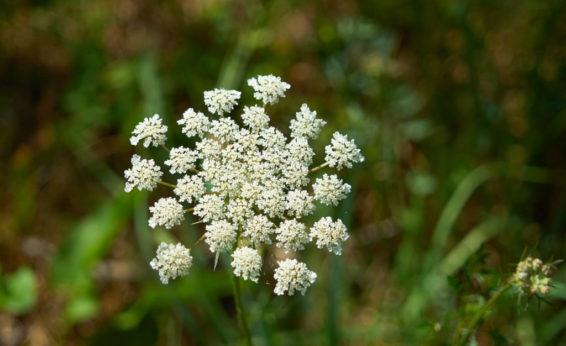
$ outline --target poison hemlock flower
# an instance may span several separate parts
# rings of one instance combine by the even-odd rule
[[[144,189],[151,191],[157,186],[163,174],[159,166],[156,165],[153,159],[142,159],[137,155],[133,155],[131,160],[132,168],[126,170],[124,174],[127,181],[125,185],[125,191],[130,192],[136,186],[140,191]]]
[[[338,132],[334,132],[331,144],[325,147],[326,158],[325,159],[330,167],[336,167],[337,170],[340,170],[344,167],[351,168],[353,163],[363,162],[365,159],[355,144],[354,140],[348,140],[347,135],[343,135]]]
[[[326,205],[338,205],[338,202],[345,198],[351,190],[351,186],[349,184],[345,183],[335,175],[324,174],[322,178],[318,178],[313,185],[314,195],[315,193],[315,199]]]
[[[172,148],[169,154],[171,159],[165,161],[164,164],[170,166],[170,173],[174,174],[177,173],[185,173],[190,169],[194,169],[197,158],[197,154],[190,149],[182,147]]]
[[[310,110],[307,104],[302,104],[300,111],[296,113],[296,119],[291,120],[290,129],[292,138],[299,138],[303,137],[309,139],[313,139],[317,138],[322,128],[326,123],[324,120],[316,118],[317,112]]]
[[[199,176],[195,175],[187,175],[177,180],[177,185],[174,189],[174,193],[179,197],[179,201],[182,202],[192,203],[192,201],[200,198],[206,191],[205,186],[203,180]]]
[[[261,271],[261,266],[262,262],[261,257],[256,249],[254,249],[247,247],[240,247],[234,251],[232,255],[233,259],[231,265],[234,269],[234,274],[246,280],[257,282]]]
[[[275,231],[274,224],[264,215],[256,215],[249,219],[242,235],[247,238],[251,241],[252,245],[257,246],[261,244],[271,244],[271,236]]]
[[[259,76],[256,78],[252,78],[248,80],[248,85],[252,87],[255,91],[254,98],[261,101],[265,104],[273,104],[277,103],[280,97],[285,97],[285,92],[290,88],[289,84],[282,81],[280,77],[278,77],[271,75],[264,76]]]
[[[253,131],[258,131],[264,128],[268,125],[269,121],[269,116],[265,112],[264,108],[256,106],[248,107],[246,106],[242,115],[243,124],[247,126]]]
[[[300,219],[313,213],[317,203],[336,206],[350,191],[352,187],[333,174],[315,178],[312,173],[328,166],[340,169],[364,160],[354,141],[336,132],[330,145],[326,147],[326,159],[315,167],[310,166],[317,161],[309,141],[317,138],[326,122],[318,117],[316,111],[303,104],[289,124],[289,138],[270,124],[268,105],[276,104],[291,86],[277,77],[269,75],[249,79],[247,84],[253,88],[253,95],[260,105],[244,106],[240,114],[232,114],[241,96],[240,91],[219,89],[204,91],[204,103],[211,117],[189,107],[177,122],[182,132],[189,138],[195,138],[195,145],[174,147],[170,150],[168,159],[164,162],[170,174],[178,174],[175,184],[162,181],[163,171],[153,160],[142,159],[137,155],[132,156],[132,167],[124,172],[126,183],[125,190],[153,190],[159,183],[172,188],[173,197],[160,198],[150,209],[151,217],[148,222],[152,228],[159,227],[171,228],[182,223],[186,212],[190,212],[201,222],[205,223],[204,233],[193,247],[201,241],[206,243],[212,253],[229,253],[232,257],[231,265],[235,275],[257,283],[262,274],[262,252],[265,247],[275,246],[283,249],[290,257],[315,241],[317,246],[339,255],[348,236],[345,225],[339,220],[324,217],[312,225],[307,225]],[[279,295],[305,291],[316,280],[316,274],[296,259],[278,260],[279,266],[273,274],[277,282],[274,292]],[[189,251],[181,244],[173,245],[161,244],[150,266],[159,271],[163,283],[186,274],[192,262]],[[132,145],[141,142],[145,146],[165,146],[167,128],[156,115],[141,121],[132,134]]]
[[[179,243],[175,244],[167,244],[162,241],[157,250],[156,256],[150,263],[151,267],[159,272],[160,279],[163,284],[168,284],[169,281],[178,277],[187,275],[192,264],[192,257],[190,254],[190,250]]]
[[[159,225],[159,226],[163,226],[167,229],[169,229],[176,225],[178,225],[182,222],[184,215],[184,210],[182,205],[173,198],[169,197],[170,198],[162,198],[157,201],[150,209],[152,216],[149,220],[150,227],[154,228]]]
[[[139,141],[143,140],[143,146],[147,148],[149,145],[158,146],[165,143],[166,138],[167,126],[163,125],[161,119],[157,113],[152,118],[147,118],[136,126],[132,134],[134,135],[130,139],[131,145],[137,145]]]
[[[551,283],[551,279],[550,277],[552,269],[550,264],[545,264],[538,258],[527,257],[526,259],[520,262],[517,266],[516,271],[512,279],[512,283],[522,294],[529,295],[535,295],[540,294],[545,295],[550,292]]]
[[[182,132],[188,137],[192,137],[197,135],[202,138],[207,132],[210,126],[210,122],[207,116],[200,112],[195,112],[193,108],[188,108],[183,114],[183,118],[177,121],[178,125],[183,125]]]
[[[237,239],[236,227],[232,224],[225,220],[221,220],[215,221],[206,226],[206,237],[205,242],[209,245],[211,252],[218,252],[227,251],[231,250],[233,243],[235,243]]]
[[[277,281],[274,291],[277,295],[282,295],[286,293],[292,296],[297,291],[304,295],[308,287],[316,281],[317,274],[314,272],[309,270],[305,264],[294,259],[287,259],[279,262],[279,267],[275,270],[274,277]]]
[[[277,236],[276,237],[277,242],[277,246],[282,247],[286,253],[292,250],[304,250],[304,244],[308,243],[311,240],[309,236],[305,225],[293,219],[289,220],[286,220],[281,223],[278,229],[276,229]]]
[[[215,114],[222,116],[223,114],[231,112],[236,105],[237,105],[237,101],[240,97],[241,93],[235,90],[217,89],[213,90],[204,92],[204,102],[208,109],[210,113]]]
[[[342,250],[341,243],[347,240],[349,236],[346,227],[339,218],[335,222],[329,217],[323,217],[312,226],[310,236],[317,239],[316,244],[319,249],[325,247],[336,255],[341,255]]]

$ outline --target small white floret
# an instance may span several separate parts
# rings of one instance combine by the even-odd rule
[[[195,164],[198,158],[197,153],[188,148],[182,147],[177,147],[171,149],[169,153],[169,159],[164,162],[166,165],[170,166],[170,173],[174,174],[177,173],[184,173],[190,169],[195,169]]]
[[[199,176],[195,175],[187,175],[177,180],[176,188],[174,188],[174,192],[179,198],[180,202],[185,202],[190,203],[199,199],[206,191],[205,186],[203,180]]]
[[[143,140],[143,147],[149,147],[149,145],[158,146],[165,143],[166,138],[167,126],[162,124],[162,121],[158,114],[156,114],[150,118],[146,118],[136,126],[132,134],[134,135],[130,137],[130,141],[132,145],[137,145],[140,140]]]
[[[313,197],[307,191],[303,190],[291,190],[287,195],[286,199],[287,203],[286,207],[290,215],[299,218],[313,213],[314,209]]]
[[[345,198],[351,190],[351,186],[349,184],[345,183],[335,175],[324,174],[322,178],[317,178],[313,185],[313,189],[315,197],[315,199],[326,205],[338,205],[338,202]]]
[[[296,113],[296,119],[291,120],[290,126],[291,132],[291,137],[296,138],[300,137],[304,137],[308,139],[313,139],[317,138],[322,128],[326,123],[324,120],[316,118],[317,112],[310,110],[307,104],[302,104],[300,111]]]
[[[132,166],[131,168],[124,171],[124,175],[127,180],[125,187],[125,192],[130,192],[135,186],[139,190],[145,189],[151,191],[157,186],[163,174],[159,166],[156,165],[153,159],[142,159],[137,155],[133,155],[131,160]]]
[[[152,216],[149,220],[149,224],[151,228],[155,228],[157,226],[163,226],[167,229],[169,229],[176,225],[178,225],[183,221],[184,217],[184,210],[182,205],[174,198],[169,197],[159,199],[150,209]]]
[[[249,238],[253,246],[257,246],[261,244],[271,244],[270,236],[275,232],[274,224],[264,215],[255,215],[246,224],[242,235]]]
[[[261,270],[262,260],[257,250],[247,247],[242,247],[235,250],[232,255],[233,260],[230,265],[234,268],[234,274],[239,277],[241,277],[246,280],[250,280],[257,283]]]
[[[285,97],[285,93],[291,86],[287,83],[282,81],[280,77],[275,76],[271,75],[260,75],[256,78],[252,78],[248,79],[248,85],[254,89],[254,98],[261,101],[265,104],[273,104],[277,103],[280,97]]]
[[[211,252],[224,252],[231,251],[232,245],[236,242],[237,236],[236,227],[228,221],[224,220],[220,220],[216,221],[212,221],[209,225],[206,226],[206,235],[205,242],[209,245]]]
[[[269,122],[269,116],[265,112],[264,108],[256,106],[247,107],[246,105],[242,116],[243,123],[247,126],[252,130],[257,131],[267,126]]]
[[[325,159],[330,167],[335,167],[338,171],[344,167],[351,168],[353,163],[363,162],[365,159],[356,145],[353,139],[348,141],[347,135],[343,135],[338,132],[334,132],[331,144],[325,147],[325,151],[326,155]]]
[[[223,198],[218,195],[214,194],[208,194],[210,195],[205,195],[200,198],[194,208],[194,214],[202,218],[206,223],[212,220],[216,220],[223,217],[225,209],[225,204]]]
[[[306,138],[302,137],[298,137],[289,142],[285,147],[287,156],[287,160],[299,162],[301,164],[307,166],[311,165],[315,154],[313,150],[310,146]]]
[[[188,137],[192,137],[196,135],[203,137],[207,132],[210,126],[210,122],[208,118],[204,114],[200,112],[195,112],[193,108],[188,108],[183,114],[183,118],[177,121],[178,125],[183,125],[182,132]]]
[[[238,133],[239,127],[235,122],[235,121],[230,118],[222,118],[218,120],[214,120],[211,122],[210,133],[218,139],[222,143],[233,141]]]
[[[282,247],[287,254],[289,251],[304,250],[304,244],[308,243],[311,239],[308,233],[305,225],[293,219],[282,221],[277,230],[276,231],[277,235],[276,238],[277,242],[277,246]]]
[[[341,243],[347,240],[349,236],[346,227],[339,218],[334,223],[331,217],[323,217],[312,226],[310,234],[312,238],[316,238],[316,244],[319,249],[325,247],[330,251],[337,255],[341,255],[342,250]]]
[[[159,272],[160,279],[163,284],[168,284],[169,280],[175,279],[175,278],[187,275],[192,264],[192,257],[189,250],[180,243],[174,245],[162,242],[157,249],[156,256],[150,263],[151,268]]]
[[[274,277],[277,282],[274,292],[278,295],[282,295],[286,293],[291,296],[297,291],[304,295],[308,287],[315,282],[317,275],[315,272],[309,270],[305,264],[294,259],[287,259],[279,262],[279,267],[275,270]]]
[[[223,114],[231,112],[236,105],[237,105],[237,101],[240,97],[241,93],[240,91],[233,90],[219,89],[215,88],[214,90],[206,91],[204,93],[204,101],[210,113],[215,114],[222,116]]]

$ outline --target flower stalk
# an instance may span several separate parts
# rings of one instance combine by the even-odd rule
[[[494,303],[506,290],[510,288],[513,282],[512,280],[508,280],[508,282],[497,291],[489,300],[473,317],[469,324],[463,329],[464,333],[457,344],[455,344],[459,346],[464,345],[469,338],[475,327],[480,320],[486,313],[488,310]]]

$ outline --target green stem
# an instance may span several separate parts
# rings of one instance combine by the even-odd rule
[[[504,286],[499,289],[481,309],[475,314],[470,322],[464,329],[464,335],[457,344],[459,346],[464,345],[470,336],[475,327],[479,321],[485,314],[493,303],[511,286],[513,280],[509,280]]]
[[[320,165],[310,170],[309,169],[309,173],[312,173],[316,171],[329,165],[330,164],[326,162],[326,163]]]
[[[240,326],[241,331],[243,335],[245,345],[252,346],[251,338],[245,316],[245,311],[242,302],[241,297],[241,293],[239,279],[234,273],[233,278],[233,291],[236,308],[238,318]]]
[[[242,335],[244,338],[244,344],[248,346],[252,346],[251,337],[245,316],[245,311],[242,303],[239,277],[233,273],[233,292],[237,314]],[[237,232],[237,238],[232,250],[234,252],[237,248],[242,230],[242,227],[240,226]]]
[[[158,183],[161,184],[161,185],[173,188],[177,188],[177,186],[173,184],[168,183],[161,181]]]

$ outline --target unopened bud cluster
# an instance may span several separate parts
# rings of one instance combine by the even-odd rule
[[[234,275],[256,282],[261,277],[263,249],[268,246],[277,246],[290,256],[311,244],[340,256],[343,242],[348,239],[347,229],[341,220],[324,217],[310,225],[304,223],[301,218],[313,214],[317,203],[336,206],[351,191],[351,187],[336,175],[325,173],[312,183],[310,174],[327,166],[340,170],[365,160],[353,140],[335,131],[330,144],[325,149],[325,162],[312,169],[315,153],[308,142],[317,138],[326,122],[317,117],[317,112],[303,104],[290,123],[290,138],[270,125],[266,105],[275,105],[291,86],[277,77],[270,75],[248,79],[248,85],[254,89],[254,97],[262,104],[243,107],[240,121],[228,116],[237,106],[241,93],[234,90],[216,89],[204,92],[204,103],[212,117],[191,108],[187,109],[177,122],[187,137],[197,137],[194,147],[181,146],[170,149],[168,158],[164,163],[168,172],[176,176],[176,184],[162,182],[163,169],[151,159],[143,159],[135,154],[131,161],[132,167],[125,171],[127,193],[134,189],[151,191],[159,184],[171,186],[173,196],[159,199],[151,206],[149,223],[152,228],[159,226],[169,229],[180,224],[189,211],[206,224],[204,238],[212,253],[226,252],[231,254]],[[303,263],[291,258],[279,261],[274,273],[276,294],[293,294],[297,291],[303,293],[315,280],[317,275]],[[189,250],[182,245],[161,244],[151,266],[158,271],[163,282],[187,274],[192,262]],[[136,125],[131,140],[132,145],[165,146],[167,128],[157,114]]]
[[[517,268],[512,280],[512,284],[519,289],[520,289],[523,294],[531,295],[538,294],[548,294],[550,290],[551,280],[550,276],[552,271],[550,265],[544,263],[538,258],[527,257],[517,265]]]

